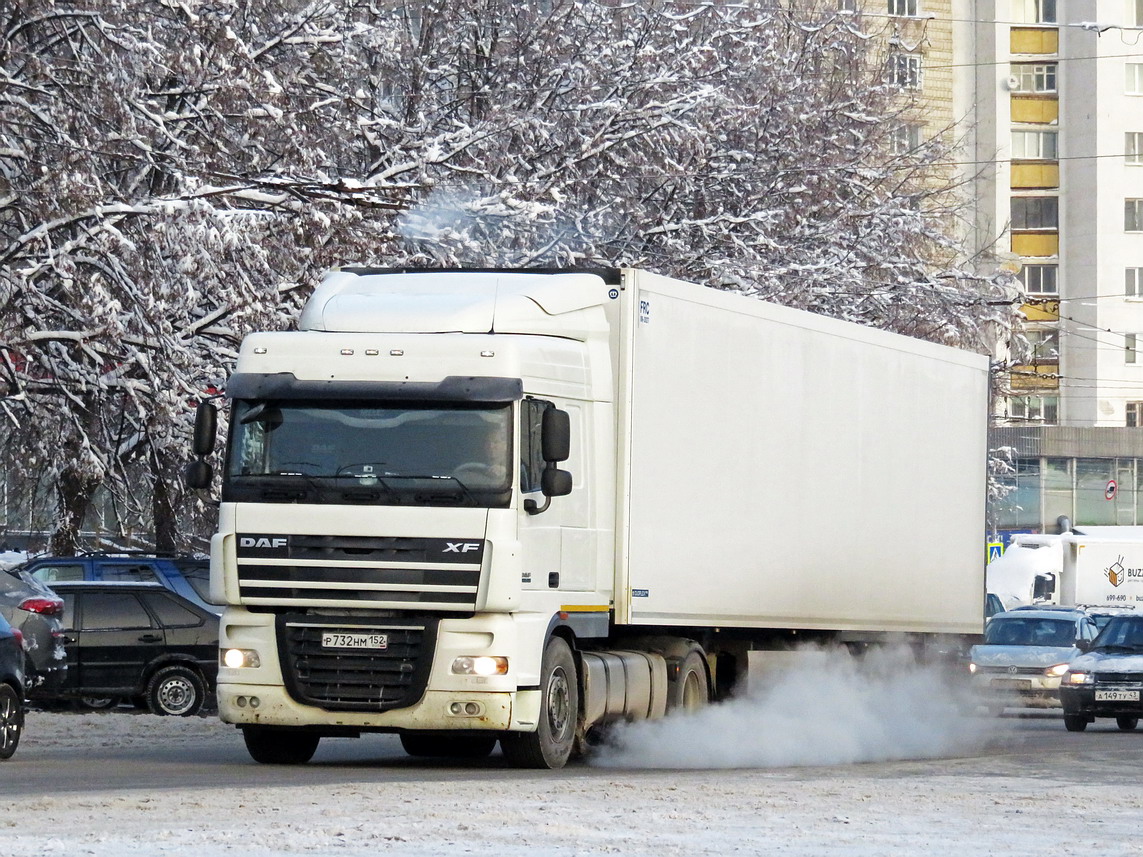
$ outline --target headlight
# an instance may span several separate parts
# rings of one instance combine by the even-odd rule
[[[1094,677],[1092,674],[1080,671],[1067,672],[1064,682],[1069,685],[1089,685],[1094,683]]]
[[[1044,675],[1051,678],[1060,677],[1064,675],[1068,670],[1068,663],[1061,663],[1045,669]]]
[[[452,674],[482,676],[501,675],[508,674],[508,661],[507,657],[475,656],[473,657],[459,657],[454,660],[451,669]]]
[[[968,670],[971,674],[975,674],[978,668],[976,663],[970,662],[968,665]]]
[[[223,666],[231,668],[253,668],[260,667],[260,659],[257,651],[246,649],[232,649],[224,649],[221,654],[221,662]]]

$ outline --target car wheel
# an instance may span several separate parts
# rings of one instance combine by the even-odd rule
[[[1130,731],[1135,730],[1139,722],[1139,718],[1134,716],[1120,716],[1116,718],[1117,727],[1122,731]]]
[[[242,726],[242,733],[248,752],[254,761],[264,764],[303,764],[309,761],[315,753],[320,741],[320,735],[295,729],[251,726]]]
[[[10,685],[0,683],[0,761],[10,758],[15,752],[19,743],[24,723],[24,714],[23,703],[20,697]]]
[[[1086,728],[1089,721],[1084,715],[1071,715],[1065,714],[1063,719],[1066,730],[1070,732],[1083,732]]]
[[[190,716],[195,714],[201,709],[205,699],[205,687],[202,678],[192,669],[181,666],[169,666],[158,670],[148,682],[146,693],[147,704],[152,713],[159,715],[182,716]]]
[[[118,706],[120,700],[116,697],[98,697],[86,696],[76,700],[78,708],[85,710],[107,710]]]

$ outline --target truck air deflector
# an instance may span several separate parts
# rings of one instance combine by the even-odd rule
[[[235,373],[227,383],[226,396],[232,399],[292,399],[303,400],[326,399],[343,399],[509,403],[523,398],[523,384],[520,378],[448,376],[439,382],[322,380],[299,380],[292,372],[277,373]]]

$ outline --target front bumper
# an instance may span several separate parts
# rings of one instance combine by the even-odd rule
[[[1009,678],[992,674],[985,674],[972,677],[972,688],[977,697],[985,704],[1019,707],[1054,708],[1060,707],[1060,678],[1037,675],[1024,675],[1014,678]]]
[[[440,730],[461,731],[535,731],[540,701],[540,691],[469,693],[427,691],[417,703],[409,707],[379,712],[347,711],[330,711],[298,703],[290,697],[283,686],[221,683],[217,688],[219,715],[223,722],[239,725],[294,726],[306,727],[320,733],[326,729],[332,734],[360,731]]]
[[[1112,718],[1124,716],[1129,717],[1143,717],[1143,686],[1129,688],[1115,687],[1115,691],[1121,693],[1135,694],[1135,699],[1096,699],[1096,690],[1113,690],[1109,688],[1101,688],[1097,685],[1077,686],[1062,685],[1059,694],[1064,713],[1068,715],[1083,715],[1091,718],[1102,717]]]

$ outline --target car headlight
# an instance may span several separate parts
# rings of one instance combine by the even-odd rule
[[[1094,678],[1093,674],[1081,671],[1070,671],[1066,673],[1064,682],[1069,685],[1089,685],[1094,683]]]
[[[968,670],[970,674],[975,674],[978,669],[978,665],[971,661],[968,665]]]
[[[1044,675],[1047,677],[1054,678],[1063,676],[1068,670],[1068,663],[1059,663],[1061,664],[1054,665],[1044,670]]]

